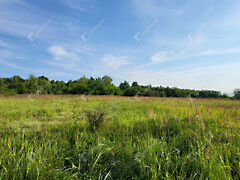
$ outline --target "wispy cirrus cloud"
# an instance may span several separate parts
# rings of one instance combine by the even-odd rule
[[[0,40],[0,47],[9,48],[13,48],[13,46],[8,43],[4,42],[5,41]]]
[[[178,60],[190,58],[202,56],[214,56],[226,54],[233,54],[240,53],[240,47],[230,47],[211,49],[206,49],[198,50],[198,48],[189,48],[188,47],[181,49],[177,50],[161,51],[160,51],[156,53],[151,56],[151,64],[157,64],[170,61],[178,61]]]
[[[204,41],[205,36],[204,32],[207,27],[207,26],[209,23],[209,21],[201,25],[200,26],[197,30],[191,32],[187,35],[187,39],[194,45],[200,44],[200,43]]]
[[[17,4],[25,4],[23,0],[0,0],[0,4],[3,5]]]
[[[163,51],[159,52],[155,54],[151,57],[151,62],[154,63],[160,63],[168,61],[173,60],[175,59],[176,53],[173,51]]]
[[[117,69],[125,65],[129,64],[128,57],[129,56],[119,56],[119,57],[111,55],[112,54],[107,54],[109,55],[104,55],[102,59],[102,61],[108,68]]]
[[[87,12],[91,6],[93,6],[92,0],[63,0],[63,4],[72,9],[79,10],[77,11],[83,12]]]
[[[214,55],[229,54],[240,53],[240,47],[230,47],[228,48],[216,49],[212,49],[203,51],[196,53],[195,52],[195,56],[201,56],[210,55]]]
[[[137,14],[137,15],[142,16],[155,18],[160,16],[163,15],[180,15],[185,12],[185,8],[177,8],[169,6],[170,5],[166,2],[162,2],[155,0],[140,0],[142,1],[136,0],[132,0],[133,5],[134,9]]]
[[[9,50],[1,50],[0,48],[0,64],[16,69],[22,70],[26,70],[26,68],[20,65],[16,64],[16,63],[11,61],[10,59],[22,59],[22,57],[18,55],[14,55],[16,54]]]

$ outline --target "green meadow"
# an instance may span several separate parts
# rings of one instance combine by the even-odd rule
[[[240,101],[235,100],[213,99],[168,98],[132,97],[98,96],[30,96],[0,96],[0,179],[109,179],[219,179],[240,179]]]

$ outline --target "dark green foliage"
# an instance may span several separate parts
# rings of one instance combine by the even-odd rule
[[[240,99],[240,89],[236,89],[235,91],[234,89],[234,98],[239,99]]]
[[[165,87],[167,88],[161,86],[157,87],[152,87],[151,85],[145,86],[140,86],[137,82],[133,82],[131,87],[127,81],[120,83],[119,87],[115,86],[112,82],[112,77],[106,76],[95,78],[92,77],[88,78],[84,76],[78,79],[73,81],[71,80],[67,82],[50,80],[45,76],[35,77],[34,75],[30,75],[29,79],[24,79],[19,76],[14,76],[10,78],[0,78],[0,94],[6,94],[10,95],[21,94],[27,94],[31,93],[36,94],[56,94],[60,95],[65,94],[74,94],[97,95],[116,95],[133,96],[138,95],[138,96],[161,97],[177,97],[200,98],[230,98],[229,96],[218,91],[202,90],[181,89],[174,87],[175,88]],[[236,90],[234,93],[236,99],[240,99],[240,90]]]
[[[136,87],[131,87],[127,89],[126,89],[124,93],[125,96],[133,96],[137,95],[138,91]]]
[[[129,83],[127,81],[123,81],[125,82],[120,83],[119,87],[122,91],[125,90],[130,87]]]
[[[138,85],[138,83],[137,82],[133,82],[132,85],[132,87],[137,87]]]

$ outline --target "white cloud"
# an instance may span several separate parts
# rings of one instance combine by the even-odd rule
[[[176,54],[175,52],[171,51],[162,51],[164,52],[159,52],[153,55],[151,58],[152,63],[160,63],[172,60],[175,58]]]
[[[151,64],[148,65],[150,65],[165,62],[170,61],[174,61],[184,59],[201,56],[213,56],[225,54],[229,54],[240,53],[240,47],[229,47],[218,49],[207,49],[200,51],[198,49],[194,48],[190,48],[186,47],[181,50],[177,50],[163,51],[158,52],[151,57]]]
[[[4,61],[0,59],[0,64],[2,64],[6,66],[10,66],[9,67],[17,69],[25,70],[27,69],[22,68],[22,67],[12,63]]]
[[[175,49],[167,51],[162,51],[158,52],[151,56],[151,63],[148,65],[151,65],[164,62],[178,60],[192,56],[194,56],[190,53],[192,53],[190,48],[182,48],[184,49],[177,50]]]
[[[227,54],[236,53],[240,53],[240,47],[230,47],[232,48],[217,49],[206,50],[195,54],[195,56],[199,56],[210,55],[214,55]]]
[[[48,52],[53,55],[55,60],[63,60],[74,61],[78,61],[81,59],[74,53],[66,51],[63,47],[59,46],[54,45],[56,46],[51,46],[48,48]]]
[[[143,70],[133,69],[126,72],[122,72],[119,76],[120,79],[124,79],[130,81],[137,81],[141,84],[151,84],[155,86],[166,86],[183,88],[198,89],[206,89],[219,90],[223,92],[230,93],[239,85],[235,84],[240,77],[239,71],[240,63],[231,63],[233,64],[211,65],[212,66],[207,65],[200,67],[196,66],[185,68],[179,68],[165,69],[156,71],[152,70]]]
[[[154,17],[154,18],[158,17],[162,15],[180,15],[185,12],[186,7],[182,8],[181,9],[169,6],[170,5],[166,2],[160,2],[157,0],[132,0],[134,8],[136,12],[139,16],[145,16]]]
[[[128,57],[127,56],[117,57],[110,54],[111,55],[104,55],[102,59],[102,62],[106,64],[106,66],[110,68],[117,69],[122,66],[128,64],[129,64],[128,59]]]
[[[63,58],[61,57],[67,56],[68,53],[61,47],[59,46],[52,46],[48,48],[48,52],[52,54],[54,56],[55,56],[56,59]]]
[[[192,43],[196,45],[197,45],[203,42],[203,41],[205,37],[205,36],[204,32],[206,28],[209,23],[209,21],[203,24],[195,31],[190,32],[187,37],[188,40]]]
[[[91,2],[88,2],[91,0],[63,0],[63,2],[67,7],[77,10],[81,12],[86,12],[89,6],[90,3],[91,5]]]
[[[19,21],[18,19],[10,18],[2,18],[0,15],[0,24],[1,24],[0,28],[0,32],[1,32],[12,35],[16,36],[25,37],[26,37],[28,32],[31,32],[31,29],[34,29],[35,26],[34,25]]]
[[[1,58],[12,57],[13,55],[14,54],[10,51],[6,50],[0,50],[0,56]]]
[[[1,5],[5,5],[17,3],[15,4],[23,4],[25,3],[21,0],[0,0]]]
[[[12,48],[14,47],[9,44],[1,40],[0,41],[0,46],[7,48]]]

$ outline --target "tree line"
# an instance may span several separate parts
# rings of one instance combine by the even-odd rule
[[[200,90],[184,89],[165,87],[160,86],[156,87],[152,87],[151,85],[143,86],[134,81],[131,85],[126,81],[122,82],[119,86],[115,86],[112,82],[112,78],[108,76],[99,77],[95,78],[92,77],[88,78],[84,76],[75,81],[69,80],[68,82],[51,80],[44,76],[35,77],[34,75],[30,75],[28,79],[24,79],[17,75],[10,78],[0,78],[0,94],[12,95],[21,94],[31,94],[29,93],[38,94],[55,94],[59,95],[68,94],[74,94],[97,95],[107,95],[130,96],[140,96],[163,97],[174,97],[209,98],[230,98],[227,94],[223,94],[219,91],[205,90]],[[238,89],[234,91],[234,98],[240,99],[240,90]]]

